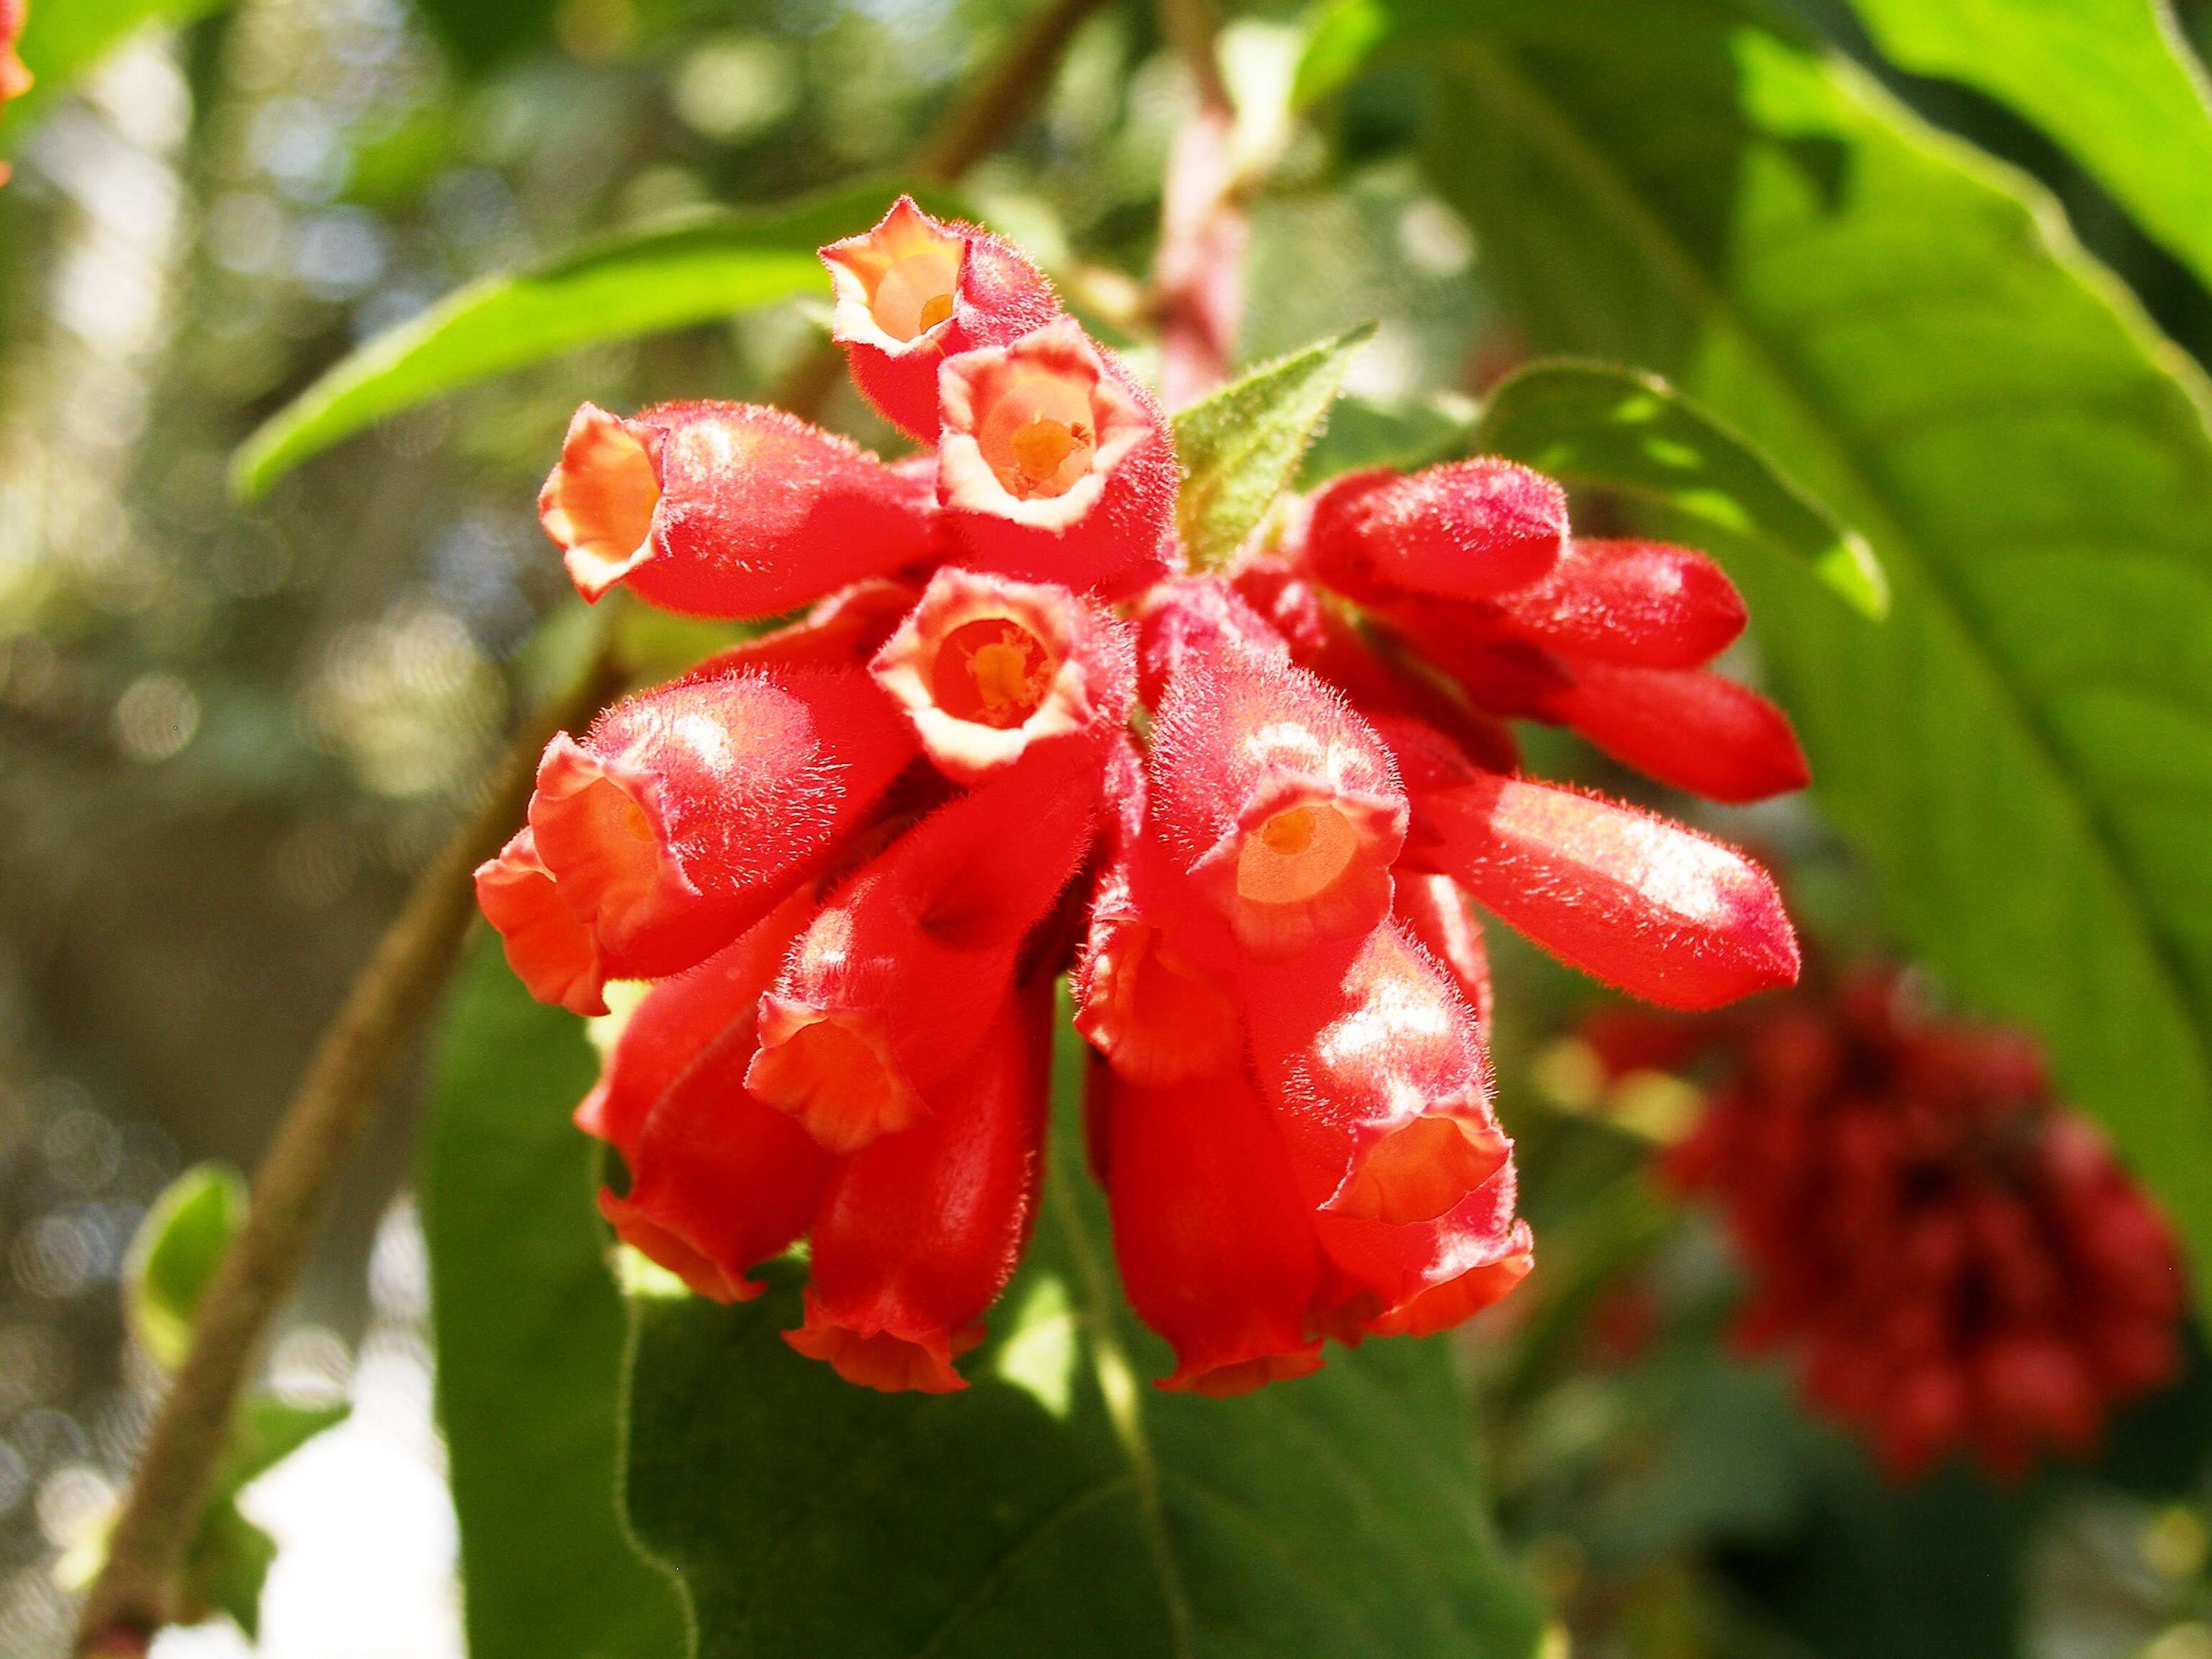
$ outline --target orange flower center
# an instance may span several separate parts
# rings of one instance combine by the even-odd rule
[[[1361,841],[1340,811],[1326,804],[1296,806],[1272,815],[1243,841],[1238,853],[1236,888],[1242,898],[1261,904],[1295,904],[1311,898],[1333,884],[1358,854]]]
[[[933,666],[931,691],[939,708],[954,718],[1002,730],[1019,726],[1038,711],[1060,665],[1041,639],[1018,623],[1004,617],[977,619],[954,629],[939,650]]]

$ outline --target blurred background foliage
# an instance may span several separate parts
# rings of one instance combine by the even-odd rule
[[[465,810],[516,708],[541,686],[570,592],[529,508],[574,404],[763,394],[819,338],[820,297],[638,343],[601,347],[467,389],[314,458],[249,507],[225,490],[236,445],[334,360],[464,283],[694,203],[762,204],[895,167],[1034,7],[1018,0],[242,0],[182,27],[137,33],[72,93],[6,130],[16,178],[0,198],[0,1652],[58,1652],[68,1620],[65,1553],[97,1522],[143,1430],[157,1369],[124,1340],[118,1274],[143,1209],[185,1164],[252,1160],[322,1021],[410,880]],[[2203,1376],[2136,1413],[2097,1471],[2063,1470],[2002,1496],[1961,1474],[1901,1496],[1882,1486],[1854,1444],[1802,1418],[1777,1374],[1734,1364],[1718,1336],[1730,1272],[1711,1235],[1650,1197],[1636,1137],[1577,1114],[1589,1086],[1551,1039],[1586,989],[1524,951],[1505,950],[1501,1070],[1525,1168],[1548,1272],[1473,1343],[1504,1523],[1532,1574],[1593,1654],[1986,1654],[2118,1655],[2209,1659]],[[413,1076],[349,1192],[270,1361],[279,1391],[353,1394],[356,1416],[264,1510],[301,1559],[272,1582],[266,1650],[331,1656],[437,1652],[459,1639],[428,1392],[422,1249],[406,1198]],[[1386,70],[1294,137],[1257,202],[1245,359],[1378,318],[1347,389],[1375,402],[1480,391],[1522,354],[1492,300],[1470,228],[1425,185],[1413,152],[1418,82]],[[1167,143],[1190,91],[1144,5],[1107,4],[1075,36],[1030,123],[963,181],[965,197],[1083,295],[1147,267]],[[2048,142],[1974,94],[1883,73],[1925,114],[2039,175],[2182,346],[2212,362],[2212,301]],[[1862,878],[1800,806],[1732,820],[1790,863],[1798,906],[1838,955],[1872,943]],[[1285,84],[1297,56],[1298,8],[1238,5],[1224,51],[1241,88]],[[1795,0],[1798,17],[1871,61],[1854,22],[1827,0]],[[872,442],[889,436],[846,392],[826,418]],[[1548,750],[1541,762],[1633,794],[1624,775]],[[176,1632],[161,1651],[235,1651],[236,1636]],[[2201,46],[2212,10],[2183,14]]]

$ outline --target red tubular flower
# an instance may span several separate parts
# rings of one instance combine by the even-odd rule
[[[1160,582],[1146,593],[1140,606],[1138,656],[1140,693],[1147,705],[1158,706],[1176,670],[1194,654],[1237,647],[1279,662],[1290,661],[1290,647],[1273,626],[1250,606],[1230,584],[1217,577],[1185,577]]]
[[[1073,319],[1062,319],[1006,345],[969,351],[946,361],[939,377],[942,417],[938,463],[938,495],[969,568],[1089,589],[1106,586],[1156,557],[1171,519],[1179,476],[1165,420],[1149,394],[1097,349]]]
[[[949,568],[937,573],[916,608],[875,659],[872,670],[882,687],[909,713],[924,750],[941,772],[960,782],[971,783],[1031,752],[1077,740],[1096,746],[1123,727],[1135,690],[1131,630],[1102,606],[1058,586],[1022,583]]]
[[[1557,565],[1539,581],[1498,599],[1502,622],[1512,633],[1542,646],[1607,660],[1661,668],[1693,668],[1709,661],[1740,636],[1748,616],[1738,592],[1713,561],[1691,550],[1648,541],[1584,539],[1572,541]]]
[[[1357,599],[1410,593],[1456,599],[1486,599],[1527,586],[1549,572],[1567,547],[1568,521],[1565,492],[1553,481],[1513,462],[1484,458],[1434,466],[1410,477],[1380,469],[1348,475],[1330,483],[1315,498],[1304,536],[1305,556],[1322,580]]]
[[[714,654],[678,678],[680,684],[717,678],[747,668],[770,674],[789,670],[834,671],[865,667],[913,609],[921,592],[906,580],[876,577],[859,581],[818,601],[800,620],[766,632]]]
[[[928,1091],[973,1054],[1007,993],[1023,940],[1076,870],[1089,843],[1097,791],[1096,773],[1059,766],[1041,755],[939,810],[861,870],[814,920],[762,1005],[762,1044],[745,1079],[756,1097],[791,1114],[825,1147],[848,1153],[920,1121],[928,1110]]]
[[[730,945],[692,969],[656,982],[628,1015],[599,1081],[573,1115],[578,1127],[635,1162],[642,1129],[653,1111],[681,1083],[696,1082],[710,1095],[738,1091],[757,1042],[756,1018],[758,999],[769,988],[792,942],[818,907],[818,896],[808,883]]]
[[[1803,787],[1810,776],[1808,766],[1786,717],[1765,697],[1706,670],[1650,668],[1587,656],[1568,657],[1515,639],[1484,636],[1462,613],[1398,610],[1390,617],[1481,707],[1501,714],[1529,717],[1567,726],[1616,759],[1673,787],[1724,802],[1751,802]]]
[[[581,744],[562,733],[549,744],[539,768],[526,845],[520,838],[477,873],[487,915],[503,933],[510,962],[536,996],[586,1012],[605,1012],[599,992],[606,978],[666,975],[697,963],[767,912],[825,858],[913,753],[912,738],[885,698],[863,675],[765,677],[746,672],[665,687],[625,700],[603,714]]]
[[[1086,1128],[1133,1304],[1176,1351],[1169,1387],[1230,1395],[1316,1369],[1325,1341],[1440,1331],[1487,1307],[1530,1270],[1510,1146],[1491,1109],[1489,966],[1474,900],[1590,971],[1674,1006],[1707,1007],[1794,976],[1796,947],[1770,881],[1733,851],[1650,815],[1523,779],[1509,718],[1564,724],[1653,775],[1729,800],[1802,782],[1803,761],[1779,711],[1705,668],[1745,625],[1735,590],[1702,555],[1650,542],[1571,541],[1560,486],[1497,459],[1340,478],[1285,514],[1224,574],[1190,574],[1173,524],[1179,477],[1171,431],[1153,397],[1066,316],[1036,268],[1001,240],[899,201],[872,230],[822,249],[836,301],[833,329],[864,394],[929,448],[888,465],[779,411],[719,403],[671,404],[625,420],[585,405],[541,497],[541,516],[586,599],[623,583],[660,607],[721,618],[811,611],[719,653],[547,748],[526,826],[477,874],[479,902],[535,995],[597,1013],[609,978],[653,978],[576,1121],[621,1152],[633,1179],[602,1206],[623,1237],[712,1297],[752,1295],[752,1270],[811,1230],[811,1281],[793,1346],[866,1387],[943,1391],[1024,1246],[1042,1152],[1047,986],[1065,972],[1095,1059]],[[2024,1336],[1896,1394],[1924,1427],[1988,1394],[2017,1422],[2072,1434],[2084,1418],[2072,1359]],[[2075,1253],[2124,1278],[2102,1164],[2075,1154],[2050,1175]],[[1162,257],[1162,284],[1181,307],[1171,369],[1217,373],[1224,313],[1187,302],[1219,272]],[[2120,1312],[2096,1328],[2098,1377],[2155,1372],[2165,1352]],[[1981,1206],[1976,1239],[2032,1233],[2018,1206]],[[1836,1213],[1878,1212],[1867,1193],[1841,1192]],[[1821,1386],[1864,1386],[1840,1358]],[[2005,1294],[2046,1295],[2021,1267]]]
[[[1697,1128],[1669,1153],[1664,1170],[1678,1189],[1716,1200],[1749,1271],[1753,1291],[1738,1328],[1747,1345],[1784,1347],[1800,1357],[1809,1403],[1866,1431],[1892,1475],[1907,1479],[1953,1449],[1971,1448],[1995,1474],[2017,1477],[2044,1448],[2087,1452],[2112,1407],[2166,1382],[2178,1368],[2183,1273],[2172,1233],[2087,1124],[2057,1104],[2033,1053],[2020,1038],[1935,1018],[1912,1005],[1890,975],[1864,975],[1825,1001],[1802,998],[1702,1032],[1723,1071]]]
[[[927,483],[777,409],[726,403],[665,404],[624,420],[586,403],[579,409],[538,501],[541,522],[562,552],[578,592],[592,601],[621,582],[659,607],[694,616],[730,618],[769,615],[811,600],[848,583],[933,559],[937,530]]]
[[[1406,771],[1415,811],[1406,859],[1410,866],[1452,876],[1481,904],[1570,963],[1649,1000],[1682,1009],[1709,1008],[1795,981],[1800,966],[1795,936],[1773,882],[1759,867],[1731,848],[1650,814],[1559,787],[1481,773],[1456,755],[1439,735],[1408,722],[1392,721],[1384,726]]]
[[[923,444],[936,442],[940,422],[937,371],[945,358],[977,348],[1006,344],[1059,316],[1058,300],[1044,275],[1012,244],[975,226],[935,219],[902,196],[871,232],[830,244],[819,252],[833,287],[832,337],[844,347],[854,384],[884,416]]]
[[[1237,1006],[1213,974],[1181,954],[1168,930],[1140,907],[1134,894],[1135,881],[1127,860],[1117,860],[1103,869],[1091,905],[1088,936],[1073,976],[1078,1028],[1121,1076],[1133,1083],[1157,1088],[1217,1073],[1237,1064],[1244,1033]]]
[[[1027,1235],[1041,1176],[1049,1066],[1049,987],[1042,984],[1010,997],[968,1064],[934,1088],[931,1109],[917,1126],[877,1139],[836,1166],[815,1222],[804,1327],[786,1338],[799,1352],[828,1362],[847,1380],[886,1391],[950,1392],[965,1386],[951,1361],[982,1336],[981,1316],[1010,1278]]]
[[[1405,838],[1407,807],[1390,755],[1373,730],[1330,688],[1312,676],[1248,649],[1223,649],[1191,656],[1167,689],[1154,726],[1153,811],[1162,841],[1196,889],[1225,919],[1243,950],[1262,960],[1288,958],[1322,939],[1359,937],[1383,917],[1391,902],[1390,867]]]
[[[1466,891],[1451,877],[1400,871],[1395,876],[1392,917],[1434,962],[1446,970],[1475,1015],[1479,1030],[1487,1032],[1491,1020],[1494,995],[1482,925],[1472,910]]]
[[[579,1126],[616,1146],[629,1166],[632,1183],[626,1196],[603,1190],[599,1207],[623,1239],[702,1294],[723,1302],[750,1298],[763,1288],[747,1276],[755,1265],[787,1249],[807,1226],[830,1172],[831,1160],[795,1123],[746,1096],[741,1080],[757,1042],[757,1005],[813,899],[798,895],[700,968],[657,986],[632,1013],[596,1087],[576,1111]]]
[[[1376,927],[1351,957],[1340,978],[1316,972],[1307,961],[1251,974],[1247,992],[1253,1056],[1308,1204],[1332,1214],[1397,1225],[1433,1220],[1452,1211],[1501,1170],[1511,1150],[1492,1113],[1490,1064],[1474,1011],[1408,937],[1387,924]]]
[[[1749,690],[1709,672],[1643,668],[1585,659],[1573,665],[1571,683],[1551,701],[1554,717],[1614,757],[1664,783],[1718,802],[1750,802],[1802,788],[1809,780],[1809,768],[1787,719],[1771,702]]]
[[[1162,1088],[1139,1087],[1103,1065],[1091,1070],[1094,1109],[1100,1113],[1116,1256],[1131,1305],[1175,1350],[1177,1368],[1159,1386],[1219,1396],[1245,1393],[1270,1381],[1309,1374],[1322,1364],[1321,1344],[1306,1334],[1309,1311],[1321,1282],[1322,1261],[1310,1219],[1282,1142],[1249,1081],[1236,1072]]]

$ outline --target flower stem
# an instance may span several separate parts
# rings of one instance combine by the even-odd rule
[[[197,1529],[238,1398],[270,1320],[295,1284],[337,1182],[384,1101],[388,1080],[445,981],[475,911],[471,872],[500,848],[525,812],[539,753],[555,730],[581,728],[622,683],[612,629],[603,626],[593,659],[561,697],[518,732],[479,804],[421,876],[322,1035],[254,1177],[247,1217],[203,1298],[188,1352],[156,1416],[129,1495],[110,1534],[106,1561],[81,1610],[79,1653],[128,1652],[169,1617],[179,1567]]]

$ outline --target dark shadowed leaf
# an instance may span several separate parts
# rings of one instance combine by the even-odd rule
[[[682,1615],[667,1583],[636,1555],[622,1532],[616,1500],[623,1307],[605,1265],[605,1232],[592,1205],[599,1165],[594,1145],[570,1125],[568,1114],[596,1075],[593,1057],[577,1019],[533,1002],[506,968],[496,939],[485,933],[464,969],[444,1018],[425,1152],[421,1206],[430,1257],[440,1416],[448,1443],[471,1659],[543,1659],[556,1653],[600,1659],[662,1659],[682,1650]]]
[[[2046,197],[1921,125],[1851,65],[1720,0],[1396,3],[1396,46],[1434,74],[1432,179],[1468,219],[1521,326],[1541,347],[1650,366],[1747,435],[1870,543],[1894,592],[1891,617],[1878,627],[1843,606],[1796,561],[1738,560],[1771,680],[1799,725],[1829,815],[1869,859],[1890,927],[1974,1006],[2041,1032],[2070,1097],[2100,1119],[2183,1229],[2203,1287],[2212,1288],[2212,838],[2203,831],[2212,794],[2212,457],[2203,380],[2069,238]]]
[[[379,420],[473,382],[591,345],[708,322],[799,295],[828,290],[815,251],[821,244],[867,228],[907,185],[877,180],[777,208],[755,210],[708,210],[607,236],[541,266],[481,279],[349,354],[258,428],[240,448],[233,464],[233,486],[242,496],[255,496],[300,461]],[[943,193],[915,187],[916,196],[938,212],[957,212]]]
[[[1176,413],[1172,426],[1185,478],[1178,501],[1178,523],[1191,563],[1202,569],[1227,561],[1256,527],[1278,495],[1295,479],[1301,459],[1327,417],[1352,356],[1375,332],[1370,323],[1268,363]]]
[[[974,1386],[951,1396],[880,1395],[845,1384],[780,1340],[799,1315],[796,1267],[770,1268],[772,1288],[759,1302],[728,1310],[685,1297],[637,1297],[628,1492],[633,1524],[691,1595],[704,1659],[769,1659],[832,1652],[842,1659],[988,1659],[1048,1651],[1060,1658],[1419,1659],[1531,1655],[1540,1634],[1534,1607],[1503,1571],[1480,1508],[1467,1409],[1443,1345],[1389,1340],[1335,1355],[1319,1376],[1226,1402],[1159,1393],[1143,1378],[1164,1371],[1164,1352],[1133,1323],[1119,1296],[1101,1199],[1081,1165],[1079,1123],[1064,1099],[1042,1212],[1029,1261],[994,1318],[994,1340],[963,1363]],[[1062,1043],[1062,1085],[1080,1070],[1078,1044]]]

